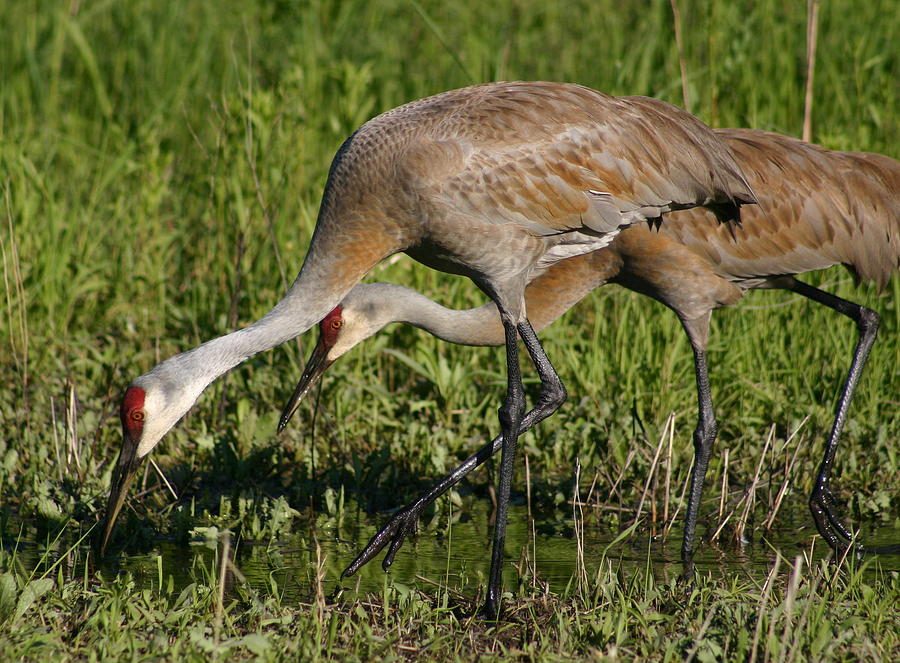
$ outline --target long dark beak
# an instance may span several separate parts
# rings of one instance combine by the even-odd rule
[[[124,439],[111,484],[111,488],[107,504],[106,517],[103,534],[98,550],[101,557],[104,555],[117,517],[123,505],[130,485],[143,459],[137,459],[137,442],[126,435]]]
[[[301,402],[309,390],[319,379],[333,362],[327,358],[328,348],[323,342],[321,334],[318,341],[305,367],[302,375],[290,399],[283,408],[278,427],[278,433],[283,431]]]

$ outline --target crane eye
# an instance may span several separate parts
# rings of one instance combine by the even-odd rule
[[[341,328],[343,324],[343,323],[342,319],[338,318],[332,320],[330,324],[332,329],[337,330]]]
[[[145,412],[142,410],[135,410],[131,412],[130,417],[133,421],[141,422],[145,420]]]

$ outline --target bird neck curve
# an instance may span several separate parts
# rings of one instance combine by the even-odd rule
[[[263,317],[250,325],[206,342],[195,348],[165,360],[134,382],[161,390],[167,408],[180,418],[211,383],[231,369],[258,353],[270,349],[302,334],[325,317],[374,265],[394,251],[394,240],[370,231],[364,251],[338,242],[333,233],[321,233],[318,225],[307,257],[296,279],[282,299]]]
[[[498,346],[505,342],[503,329],[496,305],[492,302],[473,308],[461,310],[447,308],[416,291],[394,285],[392,294],[395,304],[394,322],[405,322],[421,329],[445,341],[457,344],[476,346]]]

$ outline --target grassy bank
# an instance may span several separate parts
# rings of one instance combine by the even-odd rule
[[[278,591],[256,592],[237,579],[225,591],[215,565],[194,568],[190,584],[177,588],[165,578],[138,586],[130,575],[100,585],[84,570],[82,578],[66,581],[51,577],[34,580],[17,594],[0,594],[4,660],[354,660],[434,660],[439,661],[504,660],[800,661],[817,660],[885,661],[894,659],[900,650],[895,603],[900,592],[896,574],[883,575],[849,564],[812,563],[803,552],[788,560],[779,556],[758,582],[736,574],[701,574],[692,586],[658,579],[649,569],[622,573],[613,560],[602,560],[598,570],[561,592],[551,593],[526,585],[507,606],[504,622],[491,626],[472,617],[478,602],[438,583],[427,591],[387,581],[382,591],[362,597],[333,599],[320,589],[310,601],[283,602]]]
[[[231,643],[267,658],[332,641],[334,653],[351,658],[404,653],[427,641],[446,654],[522,652],[521,657],[572,658],[593,652],[643,653],[653,658],[713,657],[715,651],[746,659],[755,627],[718,628],[719,618],[745,625],[764,614],[756,659],[891,657],[897,651],[896,576],[844,574],[807,564],[794,575],[794,550],[769,584],[738,588],[723,573],[684,598],[676,586],[657,586],[652,575],[593,579],[590,589],[563,595],[525,594],[512,606],[515,624],[492,631],[461,619],[470,596],[391,589],[375,600],[293,605],[234,586],[227,611],[215,598],[218,573],[196,577],[188,594],[98,578],[77,543],[98,518],[120,437],[116,408],[123,386],[158,360],[261,317],[280,296],[302,264],[330,160],[344,138],[370,116],[414,98],[488,79],[570,80],[615,94],[648,94],[685,106],[713,126],[746,126],[799,135],[804,117],[805,3],[680,2],[684,47],[679,58],[669,2],[500,3],[412,2],[34,1],[1,5],[0,178],[4,300],[0,337],[0,537],[0,643],[29,658],[84,657],[202,652]],[[184,543],[196,526],[228,527],[246,540],[274,541],[324,514],[393,508],[469,453],[493,432],[506,374],[497,350],[449,347],[412,329],[394,327],[340,361],[323,384],[317,412],[304,407],[283,435],[274,436],[278,412],[313,342],[311,335],[255,359],[214,385],[153,455],[178,499],[150,467],[120,525],[125,553],[152,549],[160,537]],[[633,519],[641,502],[645,526],[660,534],[677,511],[690,463],[695,399],[690,348],[674,316],[657,304],[607,286],[541,335],[572,397],[558,417],[522,439],[536,509],[568,517],[577,472],[589,524],[615,532]],[[783,293],[756,293],[714,320],[710,351],[712,387],[722,427],[701,515],[708,534],[734,509],[719,539],[761,538],[786,478],[785,510],[802,511],[855,337],[852,323]],[[876,151],[898,158],[898,8],[889,0],[866,3],[823,2],[819,26],[812,140],[830,148]],[[858,391],[838,460],[834,485],[849,517],[869,531],[898,524],[900,406],[900,282],[879,293],[835,268],[809,279],[881,313],[881,333]],[[473,285],[400,258],[374,270],[369,279],[402,283],[458,308],[482,303]],[[16,551],[23,543],[48,550],[49,560],[35,573]],[[149,652],[123,627],[152,631],[158,644]],[[480,500],[492,477],[476,474],[466,489]],[[741,500],[756,476],[758,488],[749,510]],[[362,650],[369,628],[383,648]],[[48,567],[68,553],[65,575]],[[660,444],[662,464],[648,477]]]

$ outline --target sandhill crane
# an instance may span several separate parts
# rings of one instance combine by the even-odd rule
[[[525,295],[529,319],[536,331],[551,323],[593,289],[609,282],[617,283],[662,302],[678,315],[693,347],[699,407],[698,423],[693,435],[695,454],[681,553],[686,565],[690,565],[702,488],[717,427],[709,386],[706,348],[712,310],[738,301],[746,290],[758,288],[789,289],[850,317],[858,324],[859,337],[809,503],[818,531],[834,550],[844,551],[853,537],[834,510],[835,500],[829,486],[830,470],[854,390],[876,335],[879,318],[873,311],[798,281],[792,274],[843,264],[859,279],[870,280],[882,288],[900,264],[900,162],[877,154],[832,151],[776,134],[752,130],[716,130],[717,134],[732,148],[761,204],[744,210],[745,223],[739,228],[720,226],[710,214],[698,208],[670,214],[658,231],[636,225],[621,233],[608,247],[558,262],[528,286]],[[408,322],[450,342],[472,345],[502,345],[503,329],[493,304],[463,311],[449,310],[413,290],[389,284],[362,284],[353,289],[340,305],[322,321],[319,341],[280,420],[282,430],[308,389],[338,357],[391,322]],[[499,438],[486,445],[414,502],[395,514],[343,574],[351,575],[390,543],[382,565],[387,569],[406,536],[413,532],[423,509],[499,449]],[[890,546],[876,551],[896,552],[898,547]]]
[[[287,294],[260,321],[166,360],[132,382],[124,394],[120,410],[124,438],[108,502],[108,513],[100,548],[102,553],[136,467],[215,379],[253,355],[296,337],[326,317],[375,264],[400,250],[435,269],[469,276],[496,304],[503,322],[509,386],[499,413],[503,441],[497,516],[484,615],[498,616],[505,523],[517,435],[558,409],[566,392],[529,323],[524,300],[524,286],[554,262],[606,246],[621,229],[672,210],[704,204],[724,217],[737,218],[738,207],[754,199],[733,157],[709,129],[690,114],[664,102],[642,97],[613,97],[573,84],[530,82],[488,83],[448,92],[404,105],[370,120],[345,141],[333,159],[314,232],[303,267]],[[520,335],[543,382],[537,407],[525,414],[516,342]]]

